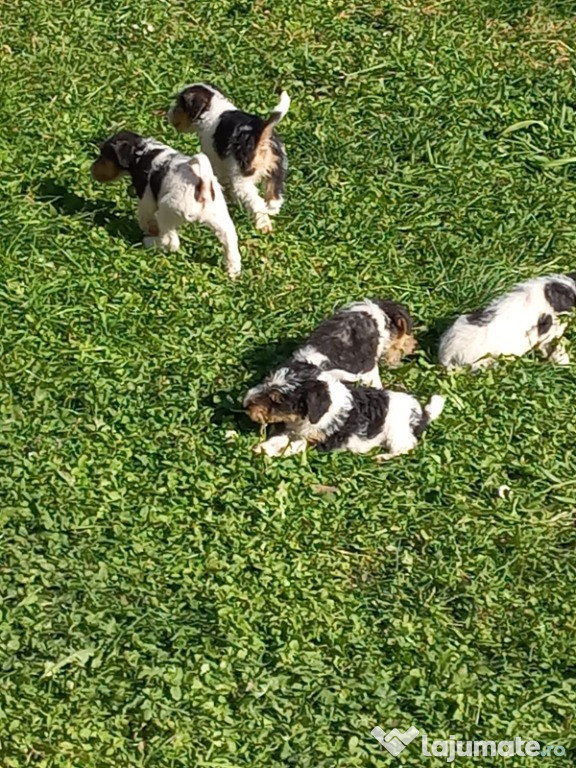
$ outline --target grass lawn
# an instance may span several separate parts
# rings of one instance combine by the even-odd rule
[[[422,766],[418,741],[395,760],[369,734],[374,726],[420,729],[432,738],[503,739],[514,736],[565,746],[571,758],[548,758],[547,765],[572,765],[576,698],[576,432],[574,368],[545,365],[535,356],[476,375],[448,374],[435,364],[436,335],[452,315],[477,307],[521,278],[576,268],[576,20],[573,2],[513,0],[310,0],[300,3],[283,0],[104,0],[12,0],[0,14],[1,421],[0,594],[0,767],[5,768],[228,768]],[[272,463],[250,454],[258,434],[239,411],[241,394],[321,319],[339,305],[369,295],[407,302],[416,319],[422,344],[417,357],[382,378],[425,399],[434,391],[448,396],[445,412],[413,454],[380,467],[368,456],[310,454]],[[291,164],[287,201],[270,237],[256,233],[246,213],[233,208],[245,266],[235,284],[223,273],[220,245],[208,230],[188,227],[179,254],[144,252],[127,184],[96,186],[88,175],[97,142],[121,127],[139,131],[191,152],[199,148],[195,136],[177,134],[162,116],[180,86],[199,79],[215,83],[244,108],[266,115],[284,86],[293,99],[281,128]],[[458,759],[456,765],[510,765],[511,761]],[[576,335],[567,333],[576,360]]]

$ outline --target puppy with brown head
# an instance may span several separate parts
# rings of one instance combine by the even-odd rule
[[[200,222],[209,226],[224,246],[227,270],[231,278],[240,274],[241,264],[236,232],[228,211],[222,190],[214,174],[208,157],[201,153],[194,156],[186,156],[167,146],[153,140],[128,131],[123,131],[109,138],[101,147],[99,156],[92,165],[91,172],[94,179],[100,182],[113,182],[129,174],[139,200],[138,209],[138,222],[145,235],[144,244],[148,247],[156,247],[173,252],[179,248],[178,229],[186,222]]]
[[[178,131],[185,132],[195,131],[199,136],[203,152],[208,155],[218,178],[254,216],[256,228],[265,231],[271,231],[270,216],[279,213],[283,202],[287,162],[285,150],[275,131],[276,126],[288,111],[290,100],[286,92],[282,93],[279,102],[267,120],[238,109],[216,89],[205,84],[192,84],[182,90],[167,115],[169,121]],[[260,196],[257,185],[262,182],[264,186],[264,198]]]

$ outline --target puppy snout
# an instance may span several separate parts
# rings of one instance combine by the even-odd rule
[[[246,412],[250,419],[255,422],[261,424],[266,424],[267,422],[268,411],[263,406],[256,404],[249,404],[246,408]]]

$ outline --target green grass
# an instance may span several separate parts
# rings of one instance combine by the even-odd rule
[[[370,735],[371,728],[414,725],[434,738],[504,739],[510,734],[564,745],[572,756],[548,765],[571,764],[574,756],[576,523],[574,372],[530,358],[477,375],[448,375],[434,363],[435,328],[525,277],[576,268],[576,105],[574,94],[576,31],[572,3],[514,0],[309,2],[231,0],[80,2],[15,0],[3,5],[0,32],[0,185],[1,251],[0,767],[126,768],[245,768],[422,765],[415,744],[394,761]],[[250,454],[257,435],[238,410],[245,389],[333,307],[370,294],[408,302],[424,340],[418,358],[383,378],[426,399],[434,391],[448,396],[446,411],[413,454],[383,467],[360,455],[311,455],[269,463]],[[194,152],[196,138],[175,133],[161,115],[181,85],[198,79],[216,83],[242,107],[266,114],[284,86],[294,101],[281,129],[292,162],[287,201],[272,237],[256,235],[246,214],[234,208],[245,266],[239,282],[226,280],[216,239],[207,231],[188,227],[178,255],[144,252],[126,185],[96,186],[88,176],[96,141],[123,126]],[[513,489],[507,500],[497,496],[502,483]]]

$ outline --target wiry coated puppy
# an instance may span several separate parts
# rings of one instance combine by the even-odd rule
[[[226,266],[229,275],[234,278],[242,271],[236,231],[228,210],[222,190],[214,174],[208,157],[203,154],[186,156],[167,146],[153,140],[128,131],[123,131],[111,137],[102,145],[99,156],[92,165],[91,172],[94,179],[101,182],[113,182],[129,174],[139,199],[138,210],[138,222],[146,236],[144,242],[147,247],[157,246],[167,251],[176,251],[180,244],[178,229],[186,222],[200,222],[210,227],[224,246]]]
[[[356,453],[366,453],[377,447],[385,446],[387,452],[376,457],[380,462],[411,451],[417,445],[418,439],[431,422],[441,414],[445,402],[443,397],[435,394],[423,408],[413,395],[368,387],[355,387],[333,378],[330,371],[302,379],[297,385],[277,389],[267,416],[270,422],[284,425],[281,431],[259,445],[256,450],[269,456],[290,455],[304,451],[309,443],[321,451],[347,450]]]
[[[440,339],[439,356],[440,362],[447,367],[470,365],[473,369],[490,364],[497,357],[505,355],[519,357],[535,347],[551,361],[562,364],[570,363],[568,353],[557,342],[565,332],[566,324],[560,321],[559,315],[573,310],[576,304],[576,272],[565,275],[556,274],[531,279],[516,285],[506,294],[493,300],[486,308],[467,315],[461,315]]]
[[[333,315],[322,321],[303,344],[297,349],[286,363],[268,375],[262,383],[249,390],[244,400],[244,406],[252,419],[261,423],[269,423],[266,413],[275,406],[272,398],[278,390],[298,384],[302,379],[328,370],[334,378],[351,382],[357,381],[369,386],[382,387],[378,363],[383,356],[390,365],[398,364],[403,355],[411,353],[417,345],[413,333],[413,322],[407,308],[401,303],[375,299],[356,302],[340,309]]]
[[[203,152],[210,158],[216,174],[221,183],[232,191],[237,200],[253,214],[256,228],[267,233],[272,229],[270,216],[279,213],[283,202],[287,169],[287,159],[283,144],[273,130],[289,110],[290,100],[287,92],[282,92],[279,102],[267,120],[240,110],[219,91],[205,84],[193,84],[185,87],[177,97],[176,103],[168,110],[168,119],[177,130],[183,132],[195,131],[199,136]],[[264,197],[260,196],[257,184],[264,183]]]

